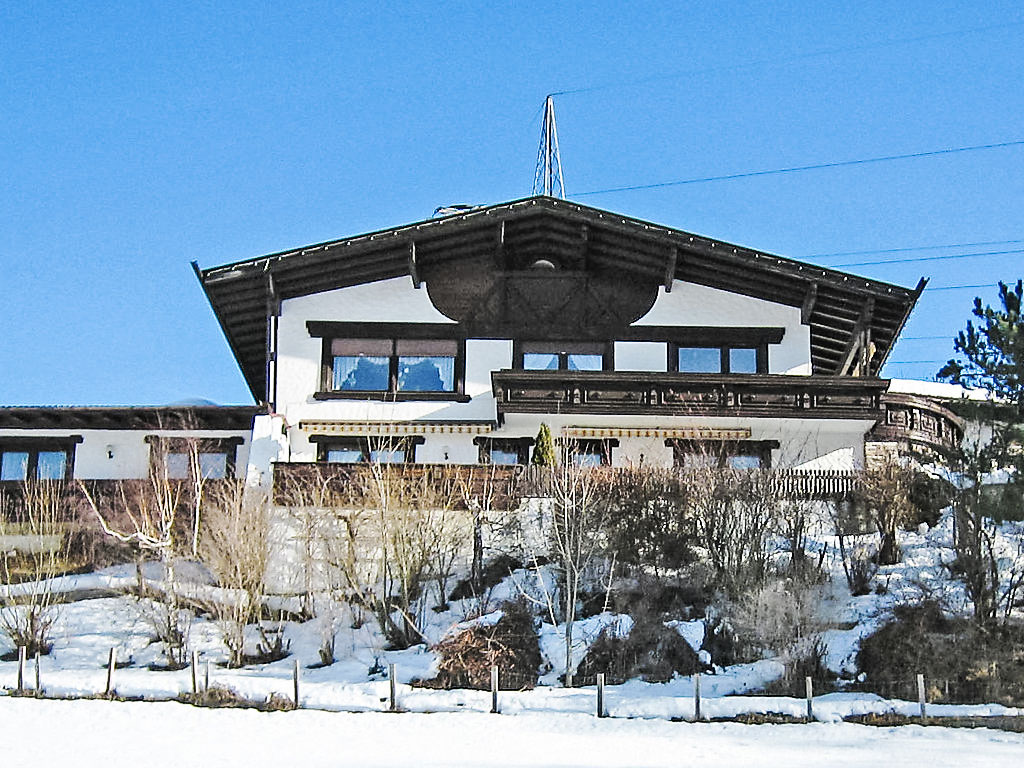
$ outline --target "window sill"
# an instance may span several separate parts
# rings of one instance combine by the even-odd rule
[[[419,401],[452,402],[466,403],[472,400],[470,396],[456,392],[395,392],[373,391],[320,391],[313,394],[313,400],[354,400],[392,402]]]

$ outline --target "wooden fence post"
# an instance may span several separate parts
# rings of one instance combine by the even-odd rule
[[[918,672],[917,677],[918,701],[919,699],[920,715],[922,721],[927,718],[926,709],[925,683],[923,674],[919,673]]]
[[[192,693],[194,696],[198,695],[198,654],[196,650],[193,650],[191,656],[191,681]]]
[[[114,673],[116,662],[116,648],[110,648],[106,685],[105,696],[110,697],[114,691],[113,685]]]
[[[42,695],[41,678],[41,672],[40,668],[41,662],[41,655],[38,650],[35,655],[35,695],[38,697]]]
[[[388,665],[388,672],[390,688],[389,703],[389,711],[393,712],[397,711],[397,696],[396,681],[395,677],[396,673],[396,666],[393,662]]]
[[[498,678],[499,673],[497,665],[492,665],[490,675],[491,697],[491,713],[499,713],[498,698],[499,681]]]
[[[701,675],[699,672],[694,675],[694,720],[697,721],[701,720]]]
[[[208,658],[205,662],[204,681],[204,691],[209,691],[210,687],[210,661]]]
[[[605,673],[597,673],[597,718],[603,718],[606,716],[604,704],[605,684]]]
[[[27,650],[26,646],[19,646],[18,651],[18,660],[17,683],[16,690],[18,694],[24,693],[25,685],[25,673]]]
[[[297,657],[294,661],[293,680],[294,708],[298,709],[300,705],[299,682],[299,663]]]
[[[814,719],[813,712],[813,685],[811,676],[805,676],[805,683],[806,705],[806,718],[808,722],[812,721]]]

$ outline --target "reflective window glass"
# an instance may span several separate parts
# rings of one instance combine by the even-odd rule
[[[680,347],[678,351],[678,372],[709,373],[721,373],[721,350],[717,348],[685,347]]]
[[[490,463],[498,465],[515,465],[519,463],[519,451],[511,447],[507,447],[493,446],[489,452],[489,459]]]
[[[753,348],[733,348],[729,350],[729,367],[731,373],[757,373],[757,350]]]
[[[679,454],[682,467],[689,469],[700,469],[715,468],[719,466],[719,456],[713,453],[698,451],[688,451]]]
[[[333,360],[333,389],[337,390],[358,391],[385,391],[389,389],[389,358],[378,356],[335,356]]]
[[[199,454],[199,467],[202,478],[207,479],[222,479],[227,477],[228,471],[228,458],[226,453],[220,452],[204,452]]]
[[[570,353],[567,357],[568,370],[585,371],[598,371],[602,370],[603,364],[603,357],[599,354],[574,354]]]
[[[450,392],[454,390],[455,378],[454,374],[455,366],[455,358],[446,356],[425,356],[419,357],[405,356],[398,359],[398,391]]]
[[[171,479],[189,479],[189,457],[187,453],[181,452],[168,452],[165,456],[165,462],[167,473],[167,477]]]
[[[727,466],[732,469],[742,470],[757,469],[761,468],[762,464],[762,458],[758,455],[750,455],[739,454],[735,455],[730,455],[726,457]]]
[[[364,452],[361,448],[355,447],[346,447],[340,446],[328,449],[326,456],[328,462],[339,463],[360,463],[365,461],[366,457]]]
[[[67,454],[63,451],[42,451],[38,454],[37,465],[37,477],[41,480],[60,480],[65,478]]]
[[[406,451],[402,448],[390,448],[386,449],[370,449],[370,461],[378,463],[402,463],[406,461]]]
[[[523,358],[523,366],[525,370],[557,370],[559,366],[559,355],[554,353],[524,353]]]
[[[9,451],[3,453],[0,459],[0,480],[25,480],[27,476],[28,462],[29,456],[28,452],[16,451]]]

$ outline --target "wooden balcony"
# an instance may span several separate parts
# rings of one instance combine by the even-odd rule
[[[886,393],[882,399],[885,415],[869,433],[866,439],[870,442],[898,442],[905,448],[932,450],[944,456],[956,450],[963,439],[964,421],[952,411],[933,400],[915,395],[898,393]]]
[[[411,491],[424,499],[430,498],[450,504],[453,508],[512,509],[518,507],[524,498],[549,496],[552,492],[553,470],[544,467],[522,466],[435,464],[391,464],[385,465],[314,463],[278,463],[274,465],[274,502],[280,505],[357,507],[373,503],[373,490],[368,484],[374,481],[405,488],[392,491],[395,495]],[[857,490],[861,476],[860,472],[839,470],[809,471],[789,469],[776,469],[763,472],[762,479],[781,498],[836,500],[848,498]],[[706,474],[673,469],[655,470],[681,483],[706,481]],[[635,470],[613,467],[599,467],[586,470],[606,479]]]
[[[707,374],[604,371],[544,371],[500,370],[492,372],[492,383],[499,419],[510,413],[543,413],[672,416],[718,416],[774,418],[875,420],[883,416],[881,398],[888,385],[888,380],[864,377],[799,376],[763,374]]]

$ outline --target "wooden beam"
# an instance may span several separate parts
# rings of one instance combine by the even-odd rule
[[[801,324],[808,324],[817,300],[818,290],[818,286],[816,282],[809,285],[804,301],[801,307]]]
[[[421,285],[421,282],[418,270],[416,251],[416,244],[414,240],[410,244],[408,263],[409,272],[414,289],[419,289]]]
[[[676,267],[679,255],[679,247],[671,247],[669,251],[664,278],[664,286],[666,293],[671,292],[672,287],[675,277]]]
[[[865,301],[857,321],[851,333],[850,339],[841,359],[837,374],[842,376],[849,375],[850,369],[861,351],[866,345],[866,331],[874,311],[874,298],[870,297]]]

